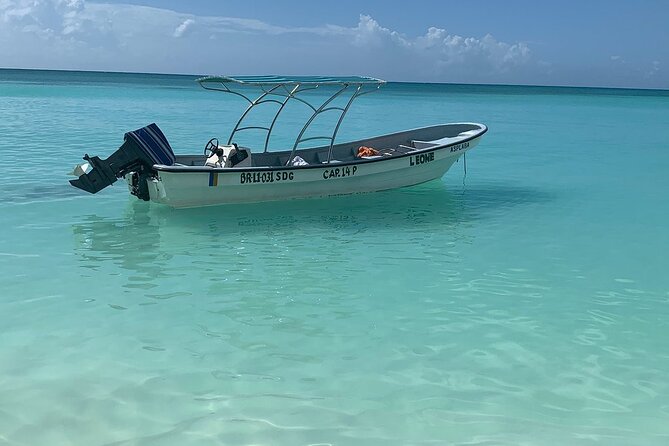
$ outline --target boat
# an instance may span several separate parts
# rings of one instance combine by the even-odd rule
[[[338,77],[310,76],[207,76],[196,80],[204,89],[236,95],[249,102],[224,145],[215,137],[208,141],[202,153],[185,155],[175,154],[161,129],[154,123],[125,134],[123,145],[106,159],[86,154],[83,158],[86,162],[75,167],[73,174],[79,178],[69,181],[73,186],[94,194],[122,178],[127,182],[130,193],[140,199],[180,208],[269,201],[372,192],[414,185],[442,177],[455,162],[478,144],[488,128],[483,124],[466,122],[435,125],[342,143],[336,141],[338,131],[354,100],[363,95],[376,91],[385,84],[384,80],[360,76]],[[288,103],[297,103],[307,107],[309,116],[291,147],[285,145],[283,150],[275,150],[269,139]],[[333,113],[336,121],[332,130],[325,135],[309,136],[308,131],[316,119],[326,113]],[[236,142],[244,131],[260,132],[265,142],[252,147]],[[258,125],[250,118],[254,109],[273,107],[268,124]],[[303,148],[303,143],[322,140],[320,146]]]

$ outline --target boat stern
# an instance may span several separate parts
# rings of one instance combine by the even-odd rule
[[[166,138],[155,123],[125,134],[123,144],[112,155],[105,159],[96,156],[90,157],[87,153],[83,158],[87,163],[75,167],[73,174],[79,178],[69,181],[73,186],[93,194],[115,183],[119,178],[126,177],[131,187],[131,193],[144,200],[149,200],[151,197],[148,185],[157,175],[154,164],[169,165],[174,164],[176,158]],[[89,172],[88,167],[93,167]]]

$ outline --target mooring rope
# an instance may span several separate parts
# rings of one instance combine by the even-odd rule
[[[464,153],[463,156],[464,173],[463,180],[463,185],[465,185],[465,182],[467,174],[466,156],[466,153]]]

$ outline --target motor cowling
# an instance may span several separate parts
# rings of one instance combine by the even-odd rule
[[[80,175],[78,179],[70,180],[71,185],[93,194],[111,185],[128,173],[133,172],[131,187],[131,193],[144,200],[149,200],[148,186],[145,182],[157,174],[153,166],[157,164],[166,165],[173,165],[175,161],[175,155],[165,136],[154,122],[147,126],[125,134],[123,143],[118,150],[106,159],[102,159],[97,156],[90,157],[87,153],[83,158],[89,163],[92,168],[89,172]],[[136,187],[134,186],[136,174]]]

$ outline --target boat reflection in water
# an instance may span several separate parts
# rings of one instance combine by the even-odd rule
[[[77,244],[75,251],[86,268],[109,271],[110,276],[127,277],[123,286],[128,289],[146,289],[161,288],[167,283],[177,289],[190,289],[193,281],[217,283],[228,280],[259,281],[262,276],[247,269],[272,265],[289,274],[297,274],[315,261],[324,260],[319,253],[326,253],[329,260],[350,259],[357,249],[363,251],[371,244],[387,245],[413,243],[412,251],[420,256],[421,250],[444,250],[444,244],[471,241],[467,229],[474,221],[488,217],[503,207],[515,206],[551,199],[549,195],[537,191],[494,185],[471,187],[455,192],[448,191],[442,181],[379,193],[320,199],[176,210],[137,201],[128,203],[125,214],[115,219],[91,215],[73,226]],[[433,247],[434,236],[442,240]]]
[[[246,266],[244,258],[266,254],[269,260],[277,253],[303,248],[309,252],[324,248],[334,255],[339,250],[350,250],[360,240],[375,241],[378,234],[384,237],[411,237],[431,230],[450,231],[454,238],[461,234],[458,227],[467,220],[461,199],[446,190],[442,183],[371,194],[310,200],[240,205],[229,207],[174,210],[137,201],[129,202],[124,214],[116,218],[89,215],[72,227],[76,242],[76,253],[85,267],[127,277],[125,288],[151,289],[170,277],[184,275],[184,265],[189,265],[189,282],[196,280],[210,280],[216,282],[235,276]],[[299,268],[298,262],[283,257],[286,269]]]

